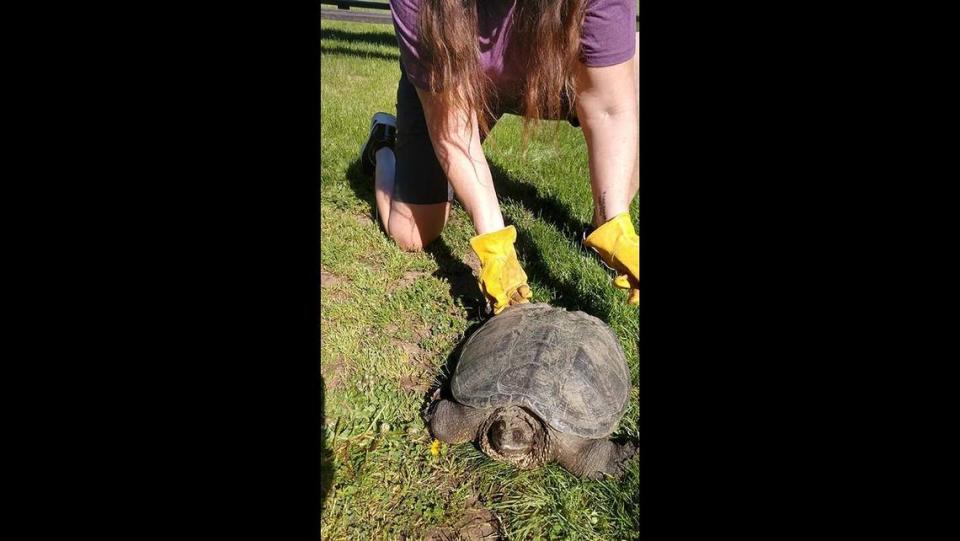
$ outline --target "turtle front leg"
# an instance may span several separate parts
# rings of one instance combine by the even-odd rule
[[[564,434],[558,438],[556,459],[564,468],[580,477],[596,480],[608,475],[618,479],[624,473],[627,461],[638,451],[638,444],[631,442],[618,444],[606,439],[590,439]]]
[[[444,399],[438,402],[427,417],[430,429],[435,438],[449,444],[456,444],[474,440],[480,426],[489,416],[491,409],[477,409]]]

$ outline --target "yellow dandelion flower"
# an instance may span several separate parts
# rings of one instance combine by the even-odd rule
[[[438,456],[440,452],[440,447],[441,443],[438,439],[434,439],[431,445],[430,449],[430,453],[434,456]]]

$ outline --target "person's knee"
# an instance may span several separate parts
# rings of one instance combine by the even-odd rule
[[[441,231],[427,231],[414,227],[412,230],[402,231],[391,229],[390,236],[396,245],[402,250],[409,252],[417,252],[421,251],[440,236]]]
[[[426,240],[420,238],[414,237],[401,238],[393,237],[395,244],[402,250],[408,252],[421,252],[430,242],[436,238],[436,237]]]
[[[424,249],[419,243],[403,244],[397,243],[400,248],[404,251],[410,253],[415,253],[420,252]]]
[[[391,210],[389,229],[389,235],[402,250],[415,252],[420,251],[440,236],[445,225],[448,211],[448,204],[432,205],[428,206],[424,205],[401,205],[395,204]]]

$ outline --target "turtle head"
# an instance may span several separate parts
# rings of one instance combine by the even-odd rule
[[[480,443],[483,450],[493,458],[513,463],[522,468],[534,467],[543,462],[543,458],[546,453],[547,433],[546,428],[538,417],[522,407],[510,406],[496,409],[490,416],[482,428]]]
[[[533,445],[536,428],[524,419],[515,418],[499,419],[492,424],[489,437],[491,444],[500,454],[507,455],[525,454],[530,452]]]

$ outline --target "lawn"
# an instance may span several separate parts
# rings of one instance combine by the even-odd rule
[[[470,539],[495,524],[508,539],[636,539],[639,526],[639,467],[636,460],[621,480],[581,481],[556,465],[525,472],[490,460],[471,444],[441,446],[436,456],[420,414],[429,390],[444,380],[444,371],[458,344],[477,328],[481,296],[473,276],[477,263],[467,243],[473,232],[468,216],[457,205],[441,238],[421,253],[406,253],[396,248],[380,231],[373,219],[373,180],[361,174],[356,160],[373,112],[394,112],[399,66],[392,26],[321,20],[321,374],[323,421],[321,436],[321,532],[323,539]],[[585,145],[579,130],[564,123],[550,123],[522,149],[520,118],[505,115],[484,146],[494,177],[506,222],[518,229],[517,251],[534,293],[534,301],[585,311],[606,321],[618,336],[625,351],[634,386],[628,410],[614,437],[638,437],[638,310],[625,303],[625,293],[610,286],[611,274],[591,255],[579,249],[579,233],[592,214]],[[631,209],[636,221],[636,200]]]

